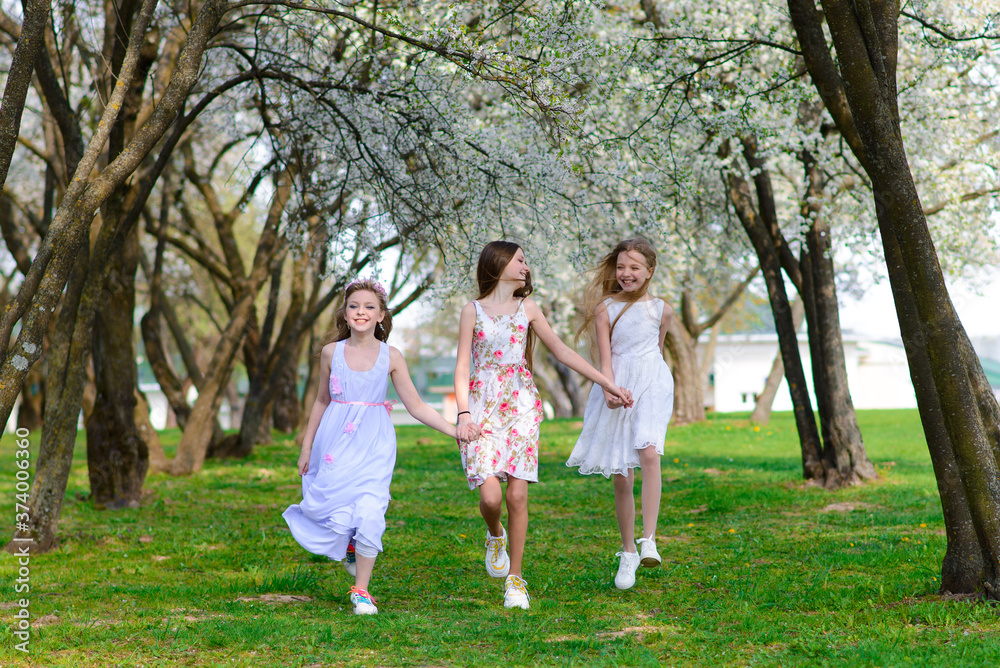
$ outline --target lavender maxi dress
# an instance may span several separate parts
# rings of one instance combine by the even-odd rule
[[[302,502],[289,507],[283,514],[294,538],[309,552],[338,560],[344,559],[349,542],[353,539],[382,551],[382,537],[385,530],[385,514],[390,498],[390,485],[396,457],[396,435],[389,416],[390,404],[385,400],[390,363],[389,346],[382,342],[376,363],[370,370],[362,372],[351,371],[344,358],[344,341],[336,343],[331,367],[329,391],[332,399],[324,413],[314,438],[308,471],[302,478]]]

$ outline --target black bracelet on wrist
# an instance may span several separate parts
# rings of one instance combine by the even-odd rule
[[[462,415],[463,414],[469,414],[471,417],[471,412],[467,410],[465,411],[460,411],[457,415],[456,417],[458,417]]]

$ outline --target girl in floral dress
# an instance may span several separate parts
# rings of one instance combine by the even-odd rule
[[[322,349],[320,383],[303,441],[297,469],[302,477],[302,501],[289,507],[283,514],[294,538],[308,551],[339,561],[346,558],[349,545],[355,546],[355,585],[349,593],[355,614],[377,614],[376,601],[367,590],[377,554],[381,551],[391,480],[395,462],[396,438],[390,419],[391,403],[386,401],[387,380],[391,375],[395,389],[407,411],[421,422],[454,438],[457,429],[421,400],[414,387],[401,352],[385,343],[392,327],[383,287],[372,280],[358,280],[347,286],[344,302],[335,314],[336,334]],[[479,435],[474,424],[464,431],[471,436]]]
[[[461,311],[455,382],[459,421],[458,430],[463,467],[471,490],[480,489],[480,510],[487,527],[485,566],[490,577],[505,578],[504,607],[528,609],[530,599],[521,573],[528,520],[527,483],[537,482],[539,425],[542,420],[542,404],[531,375],[531,354],[536,334],[558,360],[598,384],[628,407],[632,403],[629,393],[615,385],[557,337],[544,318],[539,306],[527,296],[533,291],[523,250],[513,242],[495,241],[486,245],[480,255],[476,274],[480,295]],[[500,522],[506,481],[507,532]],[[470,377],[470,357],[474,366]]]

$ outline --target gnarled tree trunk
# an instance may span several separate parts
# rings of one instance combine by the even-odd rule
[[[816,6],[812,0],[789,0],[790,14],[801,44],[807,68],[832,118],[870,178],[901,331],[908,341],[907,356],[938,481],[949,529],[949,550],[971,555],[965,529],[970,522],[983,558],[948,562],[958,570],[947,574],[956,587],[967,587],[963,593],[980,592],[991,598],[1000,599],[1000,438],[997,427],[999,408],[992,392],[986,392],[981,379],[983,373],[949,297],[903,145],[897,104],[896,65],[898,32],[896,3],[873,3],[868,0],[824,0],[822,4],[839,62],[834,64]],[[951,472],[957,471],[969,515],[967,522]],[[956,466],[952,470],[947,450],[949,445]]]
[[[781,381],[784,377],[784,367],[782,361],[781,351],[779,350],[776,355],[762,390],[757,396],[754,409],[750,417],[751,422],[763,425],[768,424],[774,399],[777,394]],[[801,325],[805,312],[805,307],[801,296],[791,303],[793,326],[797,332]]]

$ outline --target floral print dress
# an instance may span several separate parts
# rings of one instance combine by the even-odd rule
[[[471,490],[475,489],[493,475],[506,482],[508,476],[537,483],[539,426],[543,416],[540,397],[524,358],[529,322],[522,300],[514,314],[490,317],[477,301],[473,301],[476,311],[476,321],[473,333],[473,371],[470,382],[469,408],[472,420],[481,425],[482,435],[478,440],[461,444],[462,463]]]

